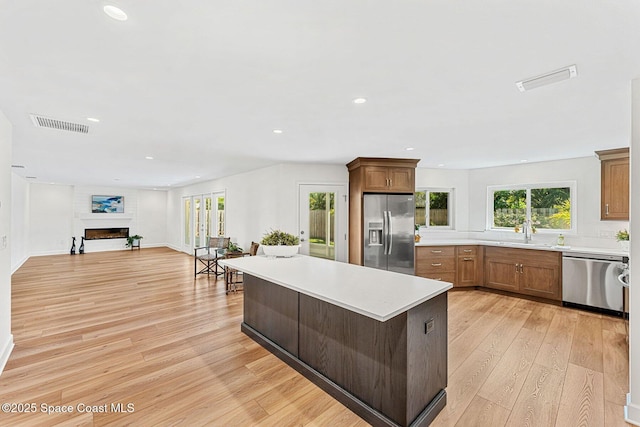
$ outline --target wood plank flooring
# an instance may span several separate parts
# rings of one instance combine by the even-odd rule
[[[123,425],[220,426],[367,426],[364,421],[240,332],[243,293],[226,295],[223,281],[201,276],[194,280],[192,257],[164,248],[30,258],[12,277],[12,328],[16,346],[0,379],[0,403],[33,404],[20,410],[36,409],[28,413],[0,413],[0,426],[119,426]],[[436,426],[625,426],[623,411],[628,385],[628,356],[625,323],[620,319],[478,291],[451,292],[449,298],[449,378],[447,406],[432,424]],[[43,409],[62,411],[62,405],[72,407],[72,412],[43,413]],[[122,404],[120,413],[110,407]],[[88,406],[93,412],[79,410]]]

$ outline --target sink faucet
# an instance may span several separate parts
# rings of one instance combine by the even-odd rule
[[[524,237],[524,243],[528,243],[531,241],[532,237],[532,225],[531,220],[525,220],[522,225]]]

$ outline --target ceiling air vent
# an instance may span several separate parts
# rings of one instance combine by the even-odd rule
[[[577,68],[575,64],[567,67],[517,82],[516,85],[521,92],[562,81],[573,78],[577,76]]]
[[[31,118],[35,126],[39,128],[46,128],[59,130],[73,132],[84,133],[88,133],[89,128],[87,125],[65,121],[57,119],[49,118],[40,115],[30,114]]]

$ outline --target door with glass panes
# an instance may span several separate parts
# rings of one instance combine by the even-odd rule
[[[333,260],[346,261],[347,235],[347,190],[346,185],[313,185],[301,184],[299,188],[299,198],[300,202],[299,221],[300,253],[307,255]]]

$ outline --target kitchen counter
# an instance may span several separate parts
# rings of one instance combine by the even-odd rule
[[[271,258],[264,256],[246,257],[220,260],[220,265],[227,266],[290,289],[380,321],[385,321],[422,303],[446,291],[452,287],[450,283],[344,263],[301,255],[288,258]]]
[[[470,245],[477,245],[501,247],[507,247],[550,251],[584,253],[610,255],[630,256],[628,252],[621,249],[601,248],[566,246],[562,246],[539,243],[534,241],[528,243],[513,241],[498,241],[486,240],[464,239],[450,239],[428,240],[423,239],[415,244],[417,246],[447,246]]]
[[[241,330],[357,414],[373,426],[395,427],[400,426],[427,427],[446,404],[447,368],[447,291],[453,284],[413,276],[301,255],[288,258],[272,258],[257,256],[220,260],[221,265],[244,272],[244,315]]]

